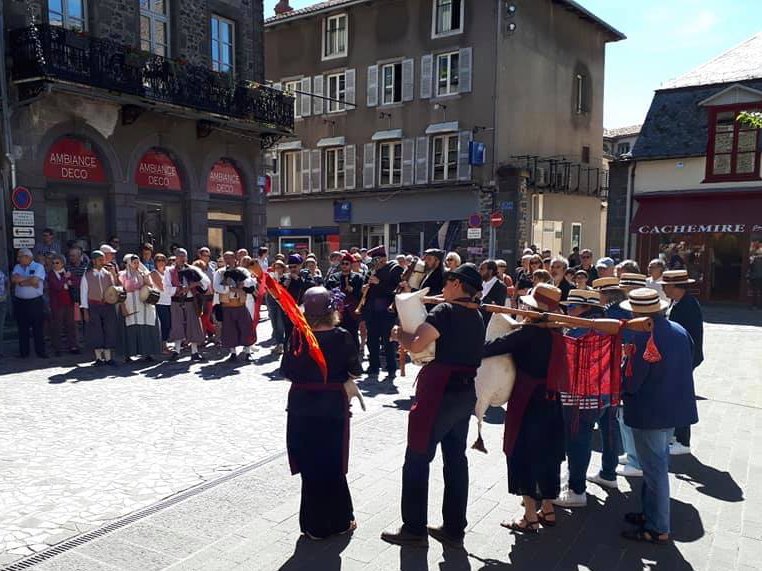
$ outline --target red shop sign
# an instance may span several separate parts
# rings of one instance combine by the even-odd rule
[[[209,174],[207,182],[207,189],[208,193],[212,194],[244,197],[244,191],[242,181],[237,169],[231,162],[223,160],[218,160],[213,166]]]
[[[164,152],[156,150],[149,150],[141,159],[138,165],[135,175],[136,182],[140,188],[163,190],[181,191],[182,187],[177,167],[171,158]]]
[[[66,137],[58,140],[50,148],[46,158],[43,172],[48,179],[74,182],[101,183],[108,181],[101,161],[89,143],[79,139]]]

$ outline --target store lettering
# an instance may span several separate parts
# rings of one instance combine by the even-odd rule
[[[65,153],[50,153],[49,163],[58,169],[59,179],[87,181],[90,177],[90,170],[94,170],[98,168],[97,158],[93,156],[73,155]]]
[[[207,181],[207,191],[213,194],[243,196],[243,187],[241,179],[234,166],[229,163],[222,161],[218,161],[213,167],[209,174]]]
[[[703,233],[742,233],[746,232],[746,224],[724,224],[694,225],[690,225],[667,225],[657,226],[643,225],[638,228],[638,233],[643,234],[680,234]]]

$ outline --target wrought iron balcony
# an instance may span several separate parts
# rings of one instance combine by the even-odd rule
[[[282,92],[259,84],[237,80],[227,74],[221,74],[206,68],[158,56],[111,41],[55,26],[36,25],[31,27],[13,30],[10,35],[10,48],[13,61],[12,79],[21,85],[34,81],[54,81],[81,84],[142,99],[178,106],[251,123],[254,129],[285,134],[294,129],[293,98]]]

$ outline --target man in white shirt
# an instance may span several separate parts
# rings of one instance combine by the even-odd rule
[[[47,358],[44,340],[44,307],[43,294],[45,275],[45,268],[40,264],[33,261],[33,255],[31,250],[25,248],[18,251],[17,258],[18,262],[13,270],[11,280],[15,287],[14,294],[14,310],[19,330],[19,349],[21,358],[27,358],[30,354],[30,329],[34,342],[36,355],[40,358]]]
[[[188,253],[184,248],[177,248],[175,252],[176,260],[174,266],[168,269],[164,276],[164,290],[172,296],[171,313],[171,328],[168,340],[174,343],[174,349],[171,354],[171,360],[178,360],[183,341],[187,342],[191,349],[191,360],[202,362],[203,358],[198,349],[206,342],[200,318],[196,310],[197,303],[203,303],[197,300],[196,296],[203,296],[211,287],[211,281],[202,269],[187,265]]]
[[[92,267],[87,270],[83,276],[80,285],[80,306],[85,324],[85,334],[87,346],[94,351],[95,359],[94,366],[108,365],[113,367],[117,365],[113,357],[113,353],[116,348],[118,339],[118,318],[115,306],[105,301],[104,294],[109,287],[115,286],[119,283],[114,274],[112,266],[106,266],[106,257],[101,250],[94,250],[91,255]]]
[[[247,296],[255,292],[255,281],[246,269],[236,267],[236,256],[231,250],[222,254],[226,267],[218,269],[214,274],[213,285],[214,291],[219,297],[222,315],[222,321],[221,342],[223,347],[230,350],[229,361],[234,362],[238,360],[237,351],[238,346],[243,348],[241,355],[245,361],[253,361],[252,351],[255,341],[252,315],[246,306]],[[228,271],[238,269],[237,272]]]

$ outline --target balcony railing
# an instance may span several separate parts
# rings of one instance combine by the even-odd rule
[[[10,47],[13,60],[12,77],[14,81],[39,79],[71,82],[210,113],[258,124],[280,132],[292,131],[294,125],[293,98],[280,91],[262,85],[236,80],[229,75],[215,72],[209,69],[141,51],[109,40],[94,37],[75,31],[47,25],[38,25],[15,30],[10,33]]]

